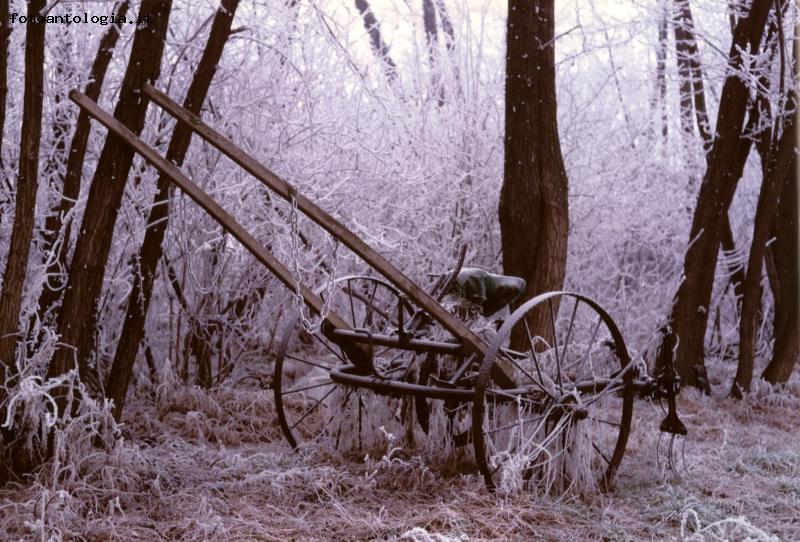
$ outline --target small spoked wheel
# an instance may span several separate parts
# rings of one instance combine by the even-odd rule
[[[387,441],[382,429],[396,434],[403,431],[411,415],[412,405],[402,398],[380,395],[367,389],[338,383],[331,378],[331,372],[335,367],[353,363],[345,351],[322,332],[310,333],[304,327],[299,317],[294,317],[285,327],[278,347],[273,378],[273,388],[278,419],[284,435],[291,446],[296,449],[311,446],[322,446],[335,451],[361,453]],[[409,303],[384,281],[370,277],[353,276],[340,278],[336,282],[330,307],[356,331],[366,334],[392,335],[398,325],[398,303],[404,303],[403,314],[409,319],[414,311]],[[395,350],[376,345],[372,348],[373,374],[385,379],[411,380],[415,353]]]
[[[610,316],[596,303],[587,297],[567,292],[552,292],[535,297],[518,308],[501,327],[481,365],[476,383],[473,407],[472,434],[476,460],[488,488],[511,492],[522,489],[537,489],[542,492],[561,492],[572,486],[608,489],[624,453],[631,425],[634,371],[620,332]],[[511,376],[512,384],[498,385],[500,373]]]

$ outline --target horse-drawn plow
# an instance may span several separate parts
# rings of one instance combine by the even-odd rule
[[[292,205],[292,213],[303,213],[363,260],[376,274],[334,278],[318,290],[309,289],[290,268],[281,263],[237,221],[171,163],[87,97],[74,90],[70,96],[75,103],[131,147],[213,217],[303,302],[297,315],[285,326],[276,354],[272,385],[280,426],[291,447],[324,446],[342,451],[367,449],[374,441],[386,414],[398,420],[411,432],[444,438],[454,447],[469,449],[488,488],[538,486],[560,491],[576,483],[608,488],[622,461],[630,432],[636,395],[667,400],[668,409],[660,430],[674,435],[687,434],[674,406],[680,383],[671,366],[665,366],[654,376],[649,376],[641,360],[632,360],[622,336],[612,317],[591,298],[572,292],[546,292],[519,305],[487,339],[469,326],[479,311],[487,316],[505,306],[524,289],[524,280],[463,268],[463,252],[455,268],[443,274],[429,292],[422,289],[342,224],[209,126],[148,84],[141,92]],[[458,293],[463,303],[442,304]],[[314,324],[305,309],[318,319]]]

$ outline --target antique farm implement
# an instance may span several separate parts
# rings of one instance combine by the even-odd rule
[[[85,95],[73,90],[71,99],[168,178],[238,240],[320,319],[314,326],[302,312],[286,326],[276,354],[273,383],[277,411],[284,434],[294,448],[321,442],[333,448],[366,446],[380,418],[375,411],[386,410],[410,427],[413,418],[422,432],[443,437],[454,447],[469,446],[487,486],[535,483],[564,486],[581,480],[608,487],[623,458],[631,426],[635,394],[667,399],[669,410],[660,429],[674,435],[687,433],[674,408],[679,382],[669,365],[653,378],[630,357],[618,327],[608,313],[590,298],[571,292],[549,292],[524,302],[486,339],[464,322],[474,321],[478,312],[488,315],[506,305],[525,285],[521,280],[463,268],[463,251],[456,269],[442,275],[429,293],[418,286],[351,231],[219,133],[152,86],[143,87],[143,94],[192,130],[321,227],[380,275],[340,277],[316,292],[307,287],[217,203],[173,165]],[[441,301],[456,291],[465,302],[447,309]]]

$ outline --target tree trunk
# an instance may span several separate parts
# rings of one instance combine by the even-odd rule
[[[507,44],[504,175],[499,207],[504,267],[506,273],[524,278],[527,282],[527,289],[521,302],[543,292],[562,288],[566,266],[568,221],[567,195],[568,182],[563,163],[557,128],[554,58],[554,0],[511,0],[509,6]],[[532,331],[544,335],[549,323],[549,312],[540,311],[533,314],[529,321]],[[516,330],[511,346],[519,348],[523,339],[521,330]]]
[[[2,155],[4,140],[4,133],[8,85],[8,52],[11,29],[9,15],[9,0],[0,0],[0,169],[4,168]]]
[[[40,320],[44,320],[61,295],[66,278],[67,257],[71,236],[71,221],[70,214],[80,193],[80,184],[91,126],[88,113],[80,111],[67,155],[67,164],[62,187],[62,197],[46,223],[46,230],[54,236],[61,235],[61,242],[52,247],[56,252],[50,256],[46,281],[39,299],[37,313]],[[120,34],[120,24],[116,24],[110,26],[101,39],[84,92],[91,100],[98,101],[104,79]],[[130,3],[126,1],[116,5],[113,11],[117,18],[125,17]]]
[[[768,13],[772,4],[772,0],[753,0],[749,15],[738,23],[729,55],[729,73],[723,87],[716,127],[716,134],[701,187],[690,233],[690,240],[684,261],[683,280],[679,287],[669,320],[670,325],[678,337],[676,364],[679,374],[688,385],[697,385],[697,376],[705,373],[704,341],[719,246],[721,225],[732,200],[738,178],[735,171],[739,156],[740,142],[749,92],[739,73],[745,66],[739,50],[758,51]]]
[[[111,245],[115,223],[128,175],[132,164],[134,151],[120,139],[109,135],[104,144],[93,179],[70,270],[63,302],[58,319],[58,328],[63,346],[56,351],[48,371],[48,376],[57,376],[77,366],[82,376],[90,374],[88,363],[96,330],[98,301],[102,290],[105,268]],[[129,62],[121,87],[119,100],[113,115],[137,135],[142,132],[148,102],[139,91],[145,82],[154,83],[160,74],[160,65],[171,8],[171,0],[142,0],[140,15],[149,15],[150,22],[138,25],[135,33]]]
[[[5,368],[14,368],[16,347],[19,339],[19,320],[34,224],[36,199],[38,188],[38,167],[41,131],[44,76],[45,34],[46,24],[27,24],[26,28],[25,73],[21,143],[15,205],[15,214],[0,298],[0,370],[5,374]],[[36,17],[45,6],[44,0],[30,0],[28,4],[27,17]],[[1,382],[4,374],[0,374]]]
[[[423,4],[423,23],[426,36],[426,43],[428,54],[429,65],[431,72],[431,89],[433,94],[437,95],[437,102],[439,107],[443,106],[445,102],[444,88],[441,82],[441,76],[437,64],[437,56],[438,36],[436,18],[436,11],[432,0],[422,0]]]
[[[681,11],[680,0],[676,0],[674,4],[674,20],[673,20],[675,40],[677,69],[679,78],[679,116],[681,129],[684,136],[684,144],[687,149],[692,149],[691,143],[694,139],[692,87],[692,76],[690,58],[687,48],[688,40],[685,29],[681,21]]]
[[[658,44],[656,54],[656,93],[655,102],[660,113],[662,138],[666,141],[668,134],[668,121],[666,107],[666,94],[667,90],[666,79],[666,62],[668,43],[668,30],[666,5],[659,21],[658,32]]]
[[[705,152],[709,151],[713,142],[709,125],[704,88],[703,75],[689,0],[675,0],[675,24],[676,50],[679,61],[687,64],[690,77],[691,99],[693,103],[697,126],[703,143],[703,148]],[[683,83],[680,88],[683,90]]]
[[[756,331],[761,303],[761,289],[762,265],[773,222],[778,209],[779,198],[785,179],[792,175],[790,170],[795,164],[796,126],[791,115],[776,148],[771,152],[769,162],[763,179],[755,216],[753,236],[745,280],[741,314],[739,352],[739,362],[735,379],[730,394],[734,397],[741,398],[744,392],[749,391],[754,367]],[[789,100],[789,111],[794,110],[794,92]]]
[[[764,379],[773,384],[787,382],[800,357],[800,272],[798,268],[798,249],[800,241],[798,218],[798,193],[797,158],[795,154],[782,188],[774,227],[775,241],[772,245],[778,280],[780,284],[780,295],[775,304],[774,331],[775,340],[772,357],[762,375]]]
[[[390,54],[388,45],[383,40],[379,24],[367,0],[355,0],[355,4],[361,15],[363,20],[364,26],[368,33],[372,49],[379,62],[383,63],[387,79],[391,84],[397,78],[397,68],[395,63]]]
[[[144,240],[138,256],[139,272],[134,274],[134,283],[128,301],[126,316],[107,385],[108,397],[114,401],[114,416],[120,420],[135,358],[144,334],[145,321],[151,298],[158,263],[163,253],[163,241],[168,224],[171,189],[171,181],[162,175],[157,182],[157,191],[148,219]],[[199,114],[231,31],[231,26],[239,0],[222,0],[213,21],[206,47],[196,69],[183,104],[188,111]],[[167,160],[179,166],[183,163],[192,135],[191,129],[179,122],[174,130],[166,156]]]
[[[454,87],[459,98],[463,96],[463,90],[460,81],[460,74],[458,66],[458,60],[455,55],[455,35],[454,28],[445,4],[445,0],[434,0],[439,16],[440,25],[443,32],[444,41],[451,63],[453,74]]]

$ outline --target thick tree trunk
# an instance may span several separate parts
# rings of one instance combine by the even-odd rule
[[[67,164],[62,187],[62,196],[58,204],[53,210],[46,224],[46,230],[54,237],[61,235],[61,241],[54,246],[55,254],[51,254],[47,272],[47,280],[40,295],[37,312],[40,319],[45,319],[52,308],[58,301],[66,281],[67,256],[71,238],[71,221],[70,214],[80,193],[80,184],[91,126],[89,115],[82,110],[78,116],[67,156]],[[110,26],[101,39],[84,93],[94,101],[98,100],[107,70],[120,34],[120,24],[115,24]],[[117,18],[125,17],[130,3],[126,1],[117,5],[113,11]]]
[[[707,168],[700,190],[690,233],[690,242],[684,260],[684,277],[679,287],[669,320],[671,327],[678,337],[676,364],[678,372],[688,385],[697,385],[697,376],[705,373],[704,340],[720,240],[720,230],[734,193],[738,179],[736,171],[740,148],[740,142],[749,92],[738,72],[745,69],[740,50],[758,50],[772,0],[754,0],[747,18],[741,20],[737,26],[729,56],[729,73],[723,87],[717,122],[716,137],[712,146]]]
[[[764,379],[773,384],[787,382],[800,358],[800,272],[799,268],[800,226],[798,219],[798,192],[797,159],[796,153],[782,188],[774,228],[775,234],[774,251],[776,272],[780,286],[780,295],[775,304],[774,331],[775,340],[772,357],[762,375]]]
[[[135,274],[133,287],[128,302],[126,316],[107,385],[107,396],[114,401],[114,416],[120,420],[135,358],[144,334],[144,328],[158,263],[163,253],[163,241],[168,224],[171,181],[162,175],[157,182],[157,191],[148,219],[144,240],[138,256],[139,272]],[[197,67],[183,104],[188,111],[199,114],[215,73],[225,45],[230,34],[231,26],[239,0],[222,0],[213,21],[206,47]],[[191,140],[192,130],[180,122],[175,128],[166,156],[169,161],[180,166],[183,162]]]
[[[128,175],[132,164],[134,151],[120,139],[109,135],[103,147],[93,179],[70,270],[63,302],[58,319],[58,329],[63,345],[56,352],[49,368],[48,376],[59,375],[77,366],[82,376],[91,375],[88,363],[96,330],[98,301],[102,290],[105,268],[111,245],[114,227]],[[121,86],[119,101],[113,115],[137,135],[143,130],[147,104],[140,90],[145,82],[154,83],[160,74],[160,65],[171,8],[171,0],[142,0],[140,14],[149,15],[151,22],[137,26],[127,70]]]
[[[554,0],[510,0],[509,5],[507,48],[504,177],[499,207],[504,267],[506,273],[524,278],[527,282],[527,290],[520,302],[537,294],[562,288],[566,265],[568,217],[567,198],[568,183],[560,147],[557,125],[554,58]],[[529,323],[532,331],[547,335],[549,312],[542,311],[532,315]],[[519,348],[522,340],[521,330],[517,330],[511,345]]]
[[[14,367],[16,347],[19,339],[19,320],[34,224],[35,207],[38,188],[38,167],[42,118],[43,87],[44,83],[45,24],[27,24],[26,30],[24,98],[19,168],[16,191],[15,214],[0,298],[0,370]],[[31,0],[28,4],[28,17],[36,17],[45,5],[44,0]],[[0,382],[4,375],[0,373]]]
[[[384,41],[381,33],[380,26],[367,0],[355,0],[355,4],[362,17],[364,26],[368,33],[373,52],[379,61],[383,63],[387,80],[391,83],[397,78],[397,68],[395,63],[390,54],[389,47]]]

